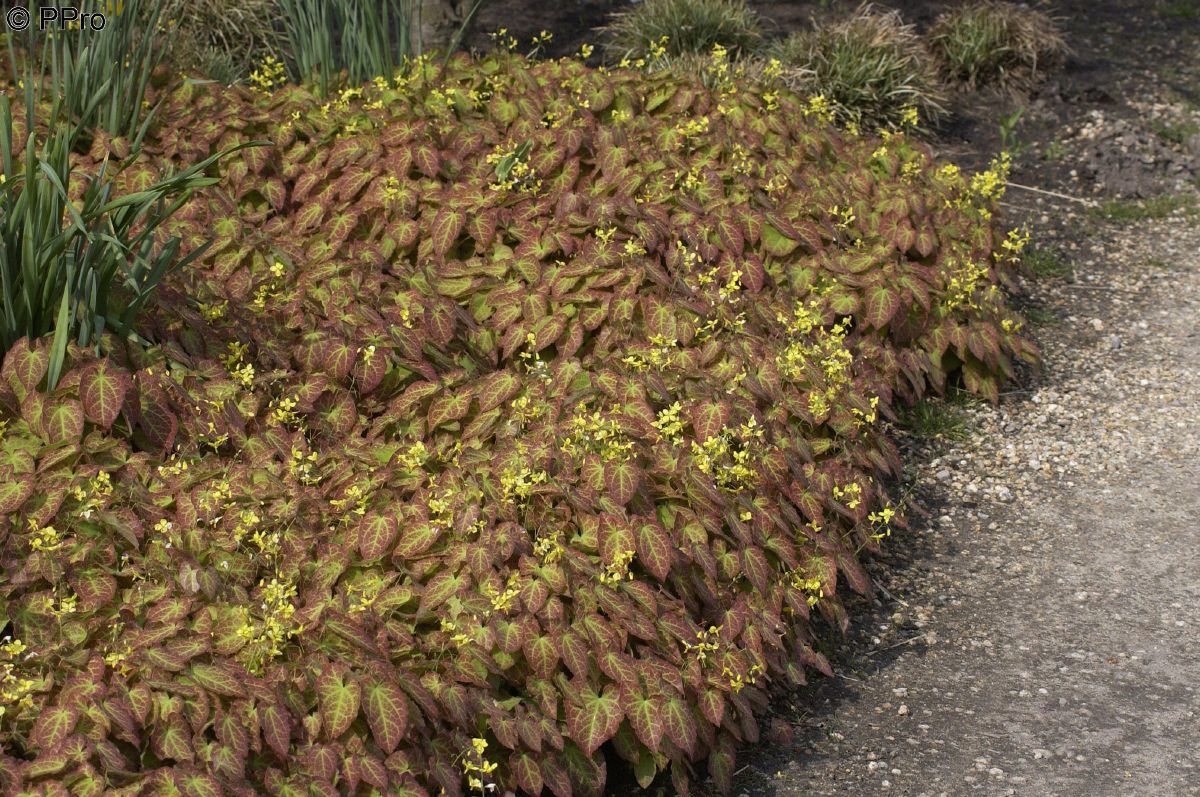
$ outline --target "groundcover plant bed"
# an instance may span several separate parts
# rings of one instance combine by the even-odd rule
[[[812,623],[845,624],[838,584],[863,593],[870,584],[857,559],[900,521],[883,482],[899,468],[884,422],[897,404],[955,380],[992,399],[1017,358],[1035,359],[998,287],[1021,237],[995,234],[989,209],[1003,186],[1003,165],[967,180],[902,133],[866,140],[830,127],[823,102],[734,80],[718,57],[706,82],[501,55],[418,64],[394,86],[383,80],[323,100],[301,87],[246,91],[189,83],[167,97],[141,154],[116,180],[127,191],[238,143],[270,141],[232,154],[217,167],[223,180],[191,198],[164,226],[190,249],[215,236],[210,250],[170,280],[139,325],[151,348],[105,335],[101,354],[71,346],[58,385],[46,390],[49,338],[15,343],[0,369],[0,711],[0,787],[5,793],[314,794],[458,795],[508,789],[530,794],[600,795],[613,755],[628,761],[643,786],[667,771],[681,794],[706,773],[727,787],[739,743],[756,739],[769,690],[830,668],[812,646]],[[123,143],[100,132],[78,165],[86,171]]]

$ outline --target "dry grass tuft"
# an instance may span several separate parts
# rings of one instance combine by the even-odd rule
[[[981,0],[944,12],[936,19],[929,33],[932,49],[944,73],[951,78],[964,81],[971,88],[983,83],[1026,84],[1036,78],[1038,70],[1060,61],[1069,50],[1060,30],[1054,20],[1045,12],[995,0]]]

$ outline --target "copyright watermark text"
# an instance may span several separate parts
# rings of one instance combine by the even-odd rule
[[[83,11],[77,7],[48,5],[36,7],[32,9],[17,5],[10,8],[5,12],[4,19],[7,28],[14,32],[24,32],[32,27],[39,31],[77,29],[88,31],[102,31],[107,21],[104,13]]]

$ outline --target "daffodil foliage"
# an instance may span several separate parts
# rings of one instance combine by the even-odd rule
[[[270,92],[189,84],[167,98],[143,153],[117,179],[132,191],[165,172],[242,141],[270,140],[221,162],[220,185],[190,199],[167,226],[191,248],[216,237],[202,257],[169,282],[141,331],[153,347],[106,338],[100,353],[72,348],[58,386],[45,390],[48,341],[18,342],[0,369],[0,787],[5,793],[461,795],[494,789],[563,796],[601,794],[610,762],[623,758],[644,786],[663,773],[684,795],[698,776],[728,787],[738,745],[756,740],[770,690],[830,669],[814,646],[814,626],[844,626],[843,590],[871,590],[858,558],[901,522],[885,491],[899,464],[885,424],[898,404],[955,380],[992,399],[1017,358],[1035,359],[998,287],[1020,238],[995,235],[990,212],[1003,176],[972,181],[938,165],[903,132],[872,140],[829,127],[811,99],[764,90],[724,69],[701,81],[498,55],[479,62],[419,63],[407,77],[351,90],[327,102],[295,86]],[[99,134],[81,169],[123,146]]]

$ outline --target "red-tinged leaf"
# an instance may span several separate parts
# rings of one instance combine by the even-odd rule
[[[584,638],[579,634],[573,631],[566,631],[558,638],[559,646],[563,660],[570,669],[573,675],[581,677],[585,676],[589,670],[592,659],[592,652]]]
[[[901,304],[899,291],[882,284],[877,283],[867,288],[865,298],[865,317],[867,322],[876,329],[881,329],[890,322],[899,309]]]
[[[327,668],[317,677],[316,690],[319,708],[327,738],[334,740],[341,736],[350,726],[358,714],[360,706],[361,686],[349,676],[344,666],[332,666]]]
[[[751,252],[740,260],[743,272],[742,278],[751,293],[758,293],[762,291],[766,283],[767,275],[762,260]]]
[[[543,780],[539,766],[535,757],[526,752],[516,752],[510,755],[509,763],[517,784],[522,791],[534,797],[541,794],[543,790]]]
[[[486,412],[498,407],[511,398],[520,388],[520,381],[512,372],[500,371],[489,375],[479,382],[474,391],[479,403],[481,412]]]
[[[107,604],[114,597],[117,587],[115,579],[104,571],[97,568],[93,568],[71,576],[70,581],[80,601],[79,608],[83,611],[94,611]]]
[[[754,588],[761,594],[766,594],[769,590],[772,578],[773,571],[764,553],[758,547],[750,547],[742,551],[742,561],[743,571]]]
[[[336,197],[343,202],[352,202],[359,193],[373,178],[373,174],[359,166],[353,166],[345,170],[342,176],[334,184]]]
[[[697,439],[701,443],[720,434],[731,414],[731,409],[728,403],[707,401],[694,406],[689,413],[690,420]]]
[[[116,369],[106,361],[99,361],[84,368],[80,376],[79,393],[86,419],[106,430],[110,427],[120,413],[130,382],[128,374]]]
[[[663,701],[656,697],[648,697],[633,691],[623,691],[621,695],[623,709],[637,737],[651,752],[658,753],[665,728],[663,713]]]
[[[534,336],[533,351],[539,351],[550,345],[562,335],[566,327],[566,318],[559,313],[539,319],[533,326],[531,332]]]
[[[648,572],[659,581],[665,582],[668,576],[674,559],[673,548],[669,535],[658,523],[644,523],[638,527],[635,537],[635,549],[639,560]]]
[[[442,424],[459,420],[465,416],[469,409],[472,396],[471,392],[459,392],[444,395],[432,402],[427,419],[429,429],[432,430]]]
[[[572,738],[588,757],[616,733],[624,714],[620,706],[616,688],[610,685],[598,694],[586,686],[579,696],[579,704],[568,701],[566,705],[566,726]]]
[[[81,438],[84,426],[84,414],[82,406],[79,402],[71,399],[59,399],[48,402],[42,416],[42,424],[48,440],[51,444],[72,441],[77,441]]]
[[[50,775],[60,774],[67,765],[69,760],[67,756],[56,753],[47,753],[39,756],[32,762],[25,767],[22,773],[26,779],[32,780]]]
[[[716,219],[715,229],[721,241],[723,248],[738,258],[742,257],[745,245],[745,239],[742,229],[730,215],[722,215]]]
[[[727,794],[731,791],[735,759],[734,752],[725,745],[719,745],[717,749],[710,754],[708,760],[708,771],[718,792],[722,794]]]
[[[663,704],[661,714],[664,724],[667,737],[681,750],[687,754],[689,758],[694,756],[697,732],[695,720],[690,706],[684,701],[676,696],[668,700]]]
[[[615,561],[626,551],[634,551],[634,537],[631,529],[624,518],[611,514],[605,514],[601,516],[596,536],[602,564],[609,564]]]
[[[447,572],[441,572],[433,577],[425,588],[420,600],[419,613],[424,614],[437,608],[457,594],[463,585],[464,578],[460,575]]]
[[[305,236],[318,228],[327,210],[318,202],[313,202],[304,206],[293,218],[293,233],[298,236]]]
[[[216,779],[207,773],[193,772],[181,776],[177,775],[176,780],[184,797],[223,797],[224,791]]]
[[[720,727],[724,716],[725,704],[723,693],[716,689],[709,688],[700,693],[699,704],[700,711],[714,727]]]
[[[396,538],[399,526],[397,518],[392,512],[370,512],[363,517],[358,526],[358,545],[359,551],[364,561],[370,562],[380,558],[387,554]]]
[[[431,228],[431,236],[434,254],[440,258],[445,256],[453,247],[463,230],[466,220],[466,215],[463,211],[449,208],[441,208],[434,217]]]
[[[292,726],[291,716],[284,710],[274,703],[259,706],[259,718],[263,739],[270,748],[282,760],[288,759]]]
[[[640,484],[641,471],[632,461],[610,463],[605,466],[605,486],[610,497],[620,505],[627,505],[633,498]]]
[[[42,753],[48,753],[54,751],[64,742],[74,729],[79,719],[80,713],[78,706],[59,706],[44,710],[40,713],[31,733],[31,739]]]
[[[418,556],[430,548],[436,541],[439,533],[437,528],[430,523],[418,522],[405,525],[393,554],[403,560]]]
[[[556,797],[573,797],[573,791],[570,778],[559,754],[551,754],[541,759],[541,770],[544,783]]]
[[[203,688],[216,694],[231,697],[244,697],[244,690],[239,678],[239,674],[232,665],[221,666],[210,664],[197,663],[192,665],[190,669],[190,674],[193,680]]]
[[[32,476],[26,475],[20,477],[0,474],[0,514],[8,515],[16,512],[33,492],[34,481]]]
[[[159,389],[148,389],[140,392],[139,396],[140,406],[138,416],[138,427],[144,433],[151,444],[162,450],[168,450],[173,446],[178,429],[178,419],[170,409],[164,397]]]
[[[191,738],[181,719],[177,718],[165,728],[151,735],[152,749],[159,758],[191,763],[194,759],[194,752]]]
[[[325,241],[336,249],[349,237],[357,223],[357,216],[349,212],[342,212],[336,214],[326,222],[324,233]]]
[[[934,228],[927,219],[916,233],[916,239],[915,244],[917,250],[922,257],[927,257],[933,252],[937,245],[937,237]]]
[[[377,745],[387,754],[393,753],[408,732],[409,715],[408,700],[396,685],[382,681],[367,686],[364,693],[363,710]]]
[[[35,390],[47,372],[49,363],[49,356],[44,348],[31,348],[29,340],[20,336],[4,356],[3,365],[0,370],[6,381],[16,392],[18,400],[23,400],[26,394]]]
[[[425,176],[432,179],[436,179],[441,167],[441,159],[437,149],[432,144],[422,143],[416,146],[413,151],[413,159],[419,171]]]
[[[677,340],[679,335],[676,319],[670,306],[656,297],[648,296],[642,300],[642,310],[646,325],[647,332],[652,336],[657,336],[669,340]]]
[[[534,673],[543,678],[549,678],[554,672],[559,660],[559,652],[552,636],[531,636],[525,640],[522,649],[525,657]]]

